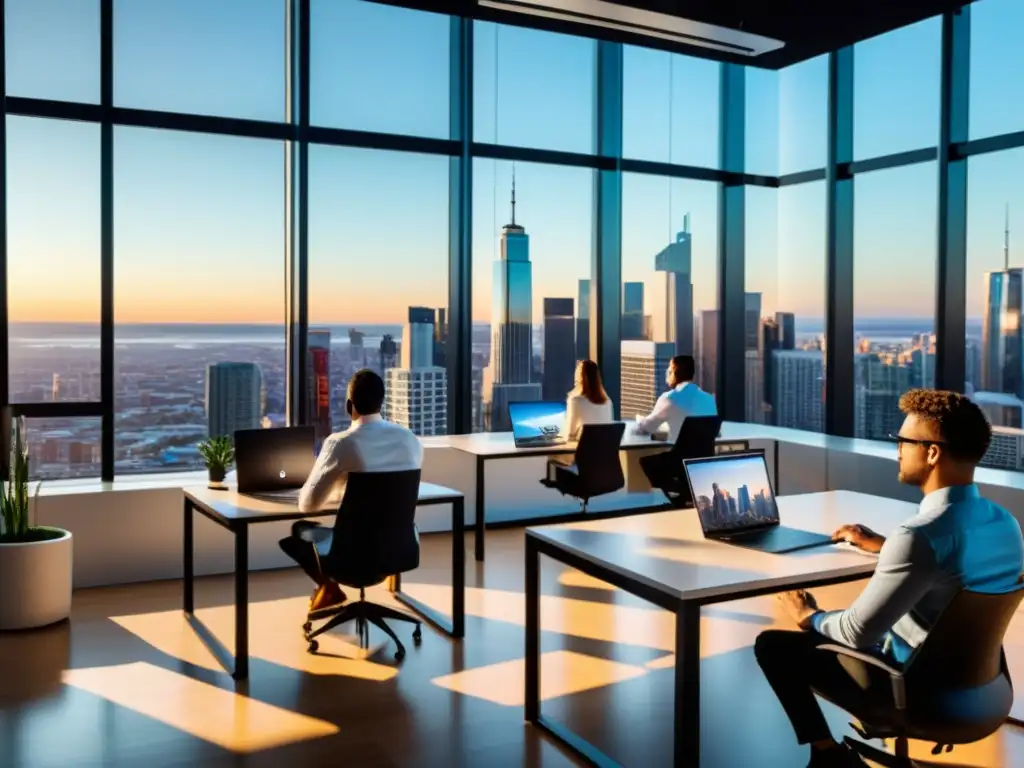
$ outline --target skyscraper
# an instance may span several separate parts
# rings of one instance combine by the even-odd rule
[[[380,343],[379,348],[380,367],[382,375],[386,377],[386,373],[389,369],[397,366],[398,362],[398,346],[390,334],[384,334]]]
[[[364,345],[365,334],[354,328],[348,329],[349,343],[349,356],[352,363],[359,368],[366,366],[366,357]]]
[[[677,233],[676,241],[665,247],[655,258],[655,271],[664,274],[663,280],[665,295],[665,328],[655,337],[659,340],[675,343],[676,354],[694,354],[692,266],[692,239],[689,230],[689,214],[685,214],[683,231]]]
[[[1024,329],[1022,311],[1024,304],[1024,270],[1009,267],[1009,229],[1007,208],[1007,220],[1004,232],[1004,270],[987,273],[985,277],[986,289],[986,303],[983,321],[981,386],[985,391],[1008,393],[1024,398]]]
[[[621,323],[621,340],[645,340],[644,293],[644,282],[628,282],[623,284],[623,305]]]
[[[717,385],[718,327],[718,310],[702,310],[700,318],[700,349],[697,358],[697,367],[698,383],[701,388],[710,393],[715,393]]]
[[[761,342],[762,390],[760,395],[764,417],[763,423],[775,424],[773,413],[775,405],[774,356],[776,352],[783,349],[784,330],[778,321],[779,313],[776,313],[776,320],[765,319],[761,326]]]
[[[212,363],[207,367],[205,402],[209,437],[225,436],[232,437],[237,430],[259,428],[262,414],[262,373],[255,363],[231,362]]]
[[[543,363],[542,389],[544,400],[562,400],[573,387],[575,363],[574,354],[575,333],[574,300],[570,298],[544,298],[543,303],[544,308]]]
[[[308,349],[307,378],[309,413],[311,422],[315,428],[316,439],[321,440],[331,434],[332,428],[330,375],[330,355],[331,333],[329,329],[309,329],[308,334]]]
[[[775,312],[775,322],[779,329],[779,349],[788,350],[795,349],[795,314],[787,312]]]
[[[660,342],[631,340],[621,342],[621,362],[620,411],[623,417],[629,419],[638,414],[646,415],[651,412],[659,395],[668,389],[665,378],[669,363],[675,354],[675,344],[671,342]]]
[[[824,411],[822,398],[824,374],[824,357],[822,351],[778,350],[773,353],[771,366],[773,399],[772,422],[777,426],[810,431],[822,431],[824,424]]]
[[[386,372],[386,394],[383,412],[384,417],[409,429],[417,435],[426,436],[447,434],[447,391],[446,370],[434,364],[435,326],[435,313],[433,309],[422,307],[409,307],[408,322],[404,329],[401,350],[402,366],[388,368]]]
[[[437,308],[437,322],[435,328],[434,364],[443,368],[447,368],[447,345],[448,335],[447,312],[445,308]]]
[[[507,431],[511,426],[508,419],[508,402],[539,400],[541,395],[541,383],[532,381],[532,268],[529,258],[529,238],[524,228],[515,222],[515,180],[513,171],[510,223],[503,227],[501,237],[501,258],[493,264],[492,295],[491,352],[485,406],[490,431]]]
[[[759,350],[762,294],[747,292],[745,295],[745,349],[748,350]]]
[[[579,279],[578,284],[578,313],[576,323],[576,360],[590,359],[589,342],[590,294],[590,279]]]

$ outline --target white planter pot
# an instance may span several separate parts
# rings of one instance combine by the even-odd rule
[[[71,611],[73,538],[70,532],[62,531],[63,537],[46,541],[22,543],[0,543],[0,630],[15,630],[42,627],[68,618]]]

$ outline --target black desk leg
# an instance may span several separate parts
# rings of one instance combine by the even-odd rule
[[[248,677],[249,658],[248,641],[249,624],[248,619],[248,525],[242,523],[234,530],[235,538],[235,656],[233,679],[242,680]]]
[[[700,604],[683,602],[676,614],[676,632],[674,753],[676,766],[700,766]]]
[[[190,615],[194,613],[194,512],[192,502],[186,497],[184,503],[183,534],[183,609],[186,614]]]
[[[452,503],[452,523],[453,527],[452,554],[452,585],[453,589],[452,608],[452,635],[456,638],[464,638],[465,628],[465,519],[464,498],[460,497]]]
[[[526,604],[525,635],[525,718],[527,722],[537,723],[540,713],[540,670],[539,647],[540,643],[539,572],[539,551],[535,540],[527,535],[525,543],[525,582]]]
[[[484,539],[485,531],[484,509],[485,491],[485,463],[482,456],[476,456],[476,465],[475,504],[475,519],[474,523],[475,533],[475,557],[477,561],[483,561],[485,557]]]

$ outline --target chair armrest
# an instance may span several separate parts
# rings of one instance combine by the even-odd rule
[[[828,643],[817,646],[817,649],[856,660],[880,670],[888,674],[890,678],[895,706],[897,710],[904,710],[906,706],[906,694],[903,670],[896,667],[871,654],[839,644]]]

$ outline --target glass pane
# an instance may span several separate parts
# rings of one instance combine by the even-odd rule
[[[450,20],[447,16],[410,10],[359,0],[313,0],[311,6],[311,122],[315,125],[444,138],[449,137]]]
[[[281,0],[114,0],[114,101],[119,106],[177,112],[277,121],[285,117],[285,10]]]
[[[486,159],[474,160],[472,325],[473,431],[509,431],[507,402],[541,399],[545,391],[554,398],[564,398],[571,386],[575,359],[591,356],[586,341],[589,337],[589,292],[593,190],[593,172],[586,169],[523,163],[513,163]],[[562,352],[569,345],[560,318],[575,315],[575,358]],[[554,322],[564,331],[548,336],[544,331]]]
[[[101,419],[92,417],[60,418],[26,418],[26,440],[29,450],[29,475],[31,480],[44,480],[91,477],[99,477],[101,473]]]
[[[778,71],[749,67],[745,67],[745,170],[749,173],[774,176],[779,175],[779,75]]]
[[[1021,75],[1024,70],[1024,50],[1020,43],[1020,30],[1024,28],[1024,5],[1017,0],[983,0],[970,5],[970,103],[969,108],[970,138],[982,138],[1024,129],[1024,101],[1022,97]]]
[[[984,463],[1011,469],[1024,469],[1024,456],[1018,446],[1024,408],[1024,358],[1022,352],[1024,272],[1011,234],[1020,231],[1024,200],[1020,187],[1021,174],[1024,170],[1024,148],[981,155],[969,159],[966,304],[966,391],[986,411],[996,435]]]
[[[281,177],[283,146],[279,142],[124,127],[115,127],[115,364],[116,472],[148,472],[202,467],[194,445],[209,434],[231,434],[235,429],[284,424],[284,198]]]
[[[855,436],[878,440],[897,432],[904,418],[898,407],[899,396],[909,388],[934,386],[935,324],[935,293],[937,174],[934,162],[855,176],[854,266],[855,396]]]
[[[448,295],[448,157],[313,145],[310,150],[309,342],[310,402],[320,438],[351,423],[344,406],[348,380],[358,369],[369,368],[381,375],[386,384],[385,416],[422,435],[447,434],[446,314]]]
[[[827,142],[828,79],[828,56],[820,56],[779,71],[779,173],[784,174],[825,167],[826,162]]]
[[[665,390],[665,372],[669,359],[678,353],[695,356],[697,383],[706,391],[714,393],[717,362],[717,257],[718,185],[714,183],[627,173],[623,175],[622,276],[623,282],[621,415],[625,418],[650,412],[658,396]]]
[[[941,17],[938,16],[856,44],[854,51],[854,159],[864,159],[932,146],[938,142],[941,62]]]
[[[623,52],[624,59],[623,152],[625,157],[652,161],[718,168],[719,164],[719,98],[721,65],[716,62],[641,47],[625,46]]]
[[[6,95],[92,103],[98,103],[100,98],[100,13],[98,0],[5,0]]]
[[[587,153],[594,152],[596,43],[593,39],[563,35],[539,30],[475,21],[474,50],[474,139],[479,142]]]
[[[7,118],[7,203],[9,335],[10,393],[11,402],[99,401],[100,241],[100,125],[12,116]]]

